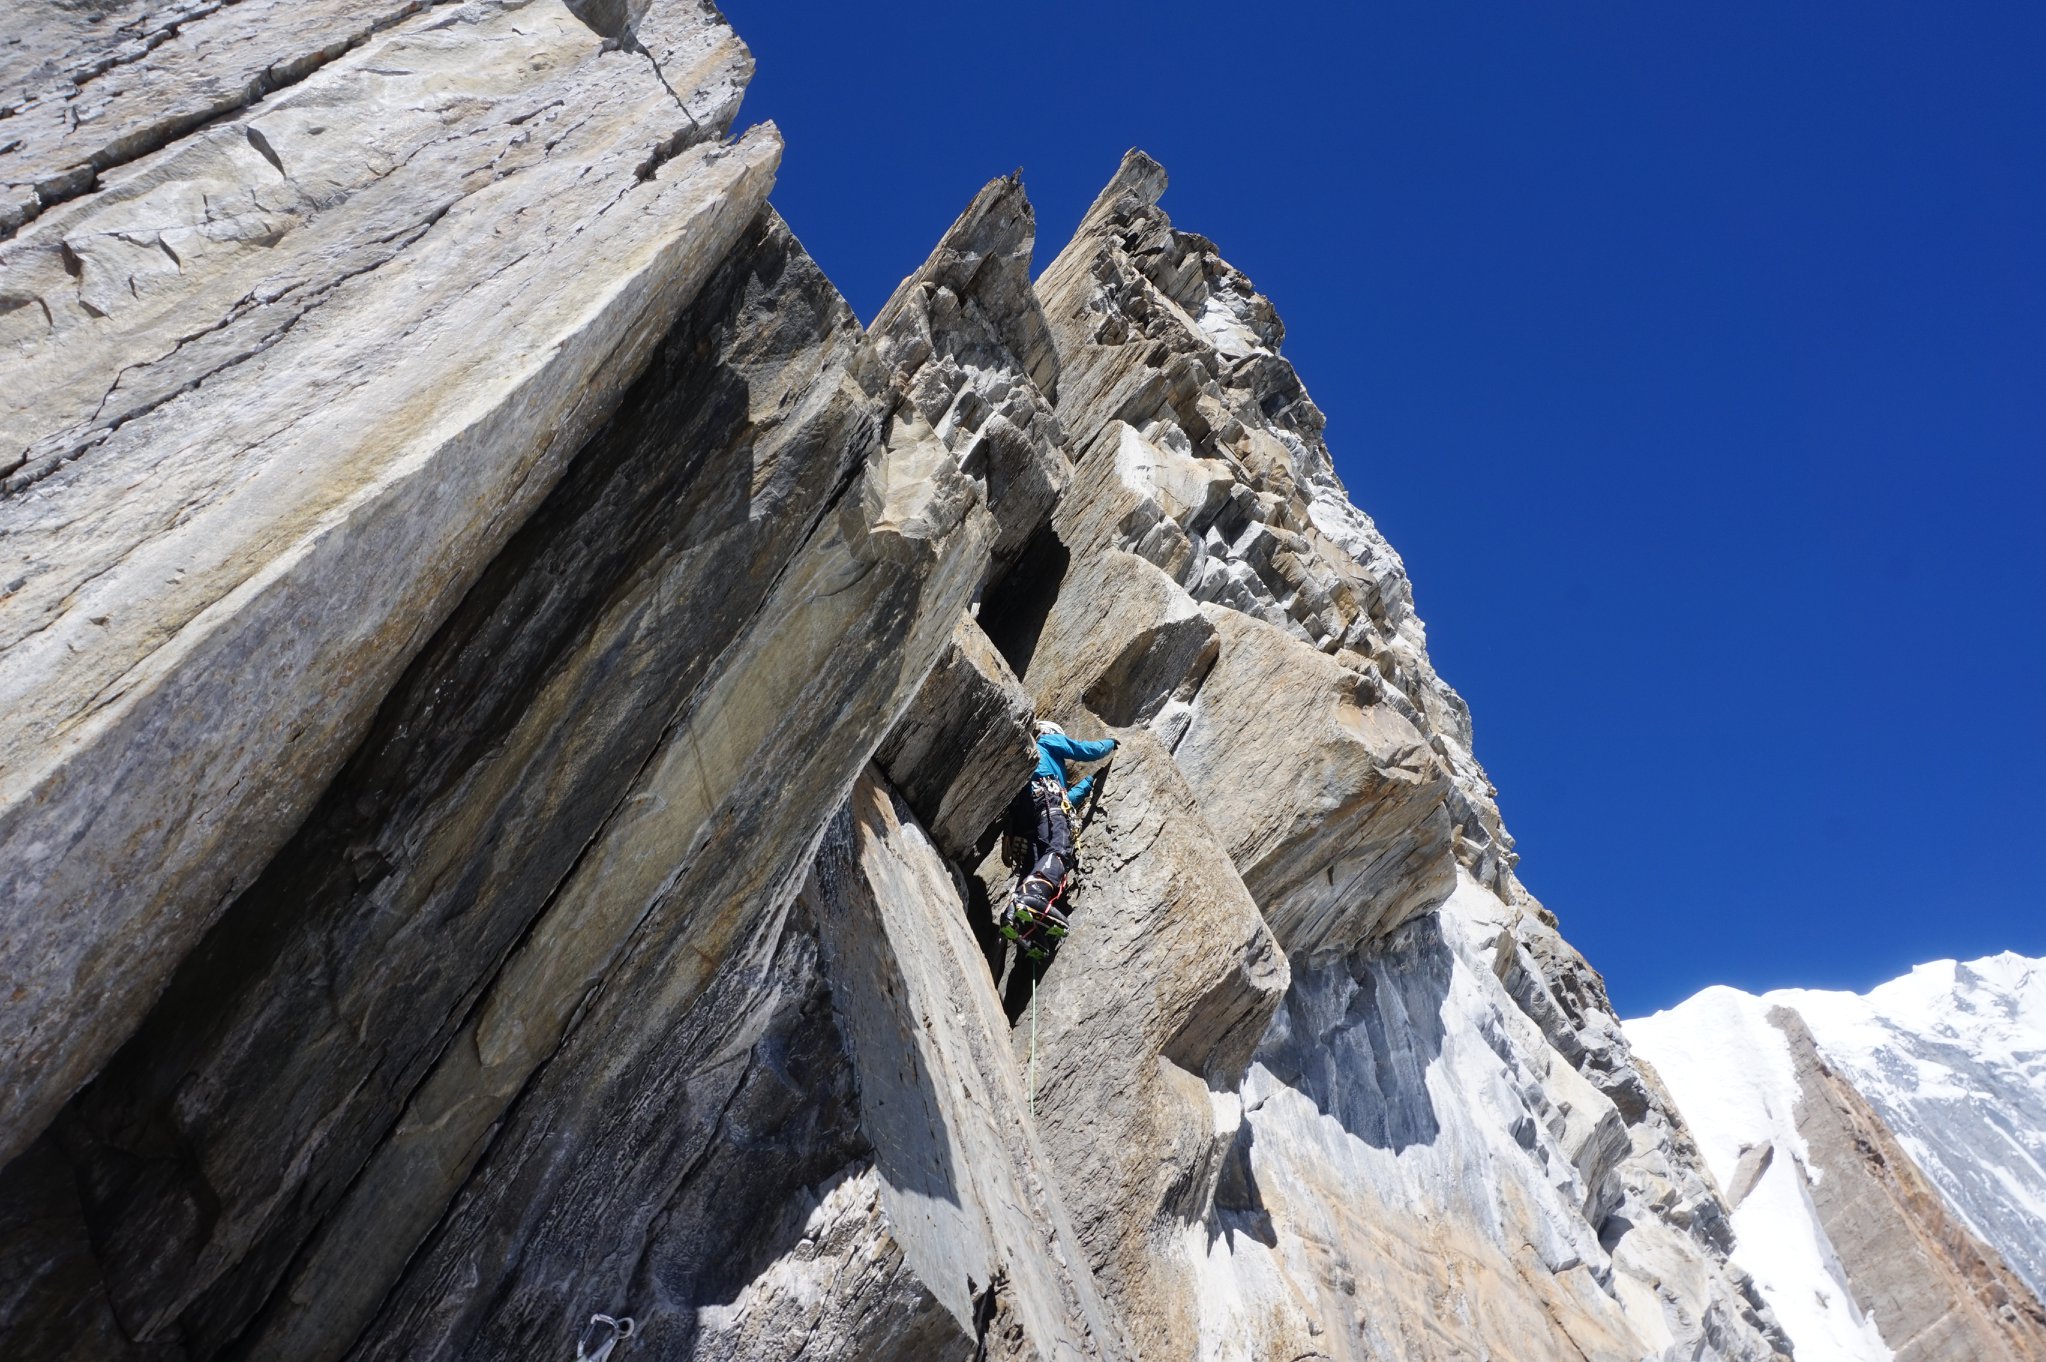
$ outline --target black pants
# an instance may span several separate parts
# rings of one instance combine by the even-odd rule
[[[1076,861],[1072,824],[1063,792],[1052,779],[1033,780],[1028,791],[1032,865],[1020,894],[1032,907],[1041,907],[1063,883]]]

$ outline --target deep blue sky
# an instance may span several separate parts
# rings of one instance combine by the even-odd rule
[[[745,117],[777,119],[789,141],[775,202],[864,317],[872,314],[985,179],[1021,166],[1040,216],[1040,268],[1131,144],[1167,165],[1174,223],[1207,235],[1275,301],[1351,493],[1407,558],[1439,671],[1465,694],[1530,886],[1599,969],[1625,1015],[1669,1005],[1707,983],[1865,988],[1928,958],[2046,950],[2046,726],[2041,717],[2046,573],[2046,5],[1471,3],[1228,5],[1203,0],[833,5],[727,0],[760,65]]]

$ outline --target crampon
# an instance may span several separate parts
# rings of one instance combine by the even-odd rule
[[[1030,959],[1040,961],[1048,959],[1052,948],[1051,940],[1037,923],[1021,919],[1014,912],[1004,914],[997,927],[1003,937],[1016,944],[1019,950]]]

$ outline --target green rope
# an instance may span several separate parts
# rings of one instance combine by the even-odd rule
[[[1032,977],[1031,1006],[1031,1031],[1029,1047],[1028,1076],[1028,1107],[1030,1116],[1034,1119],[1035,1080],[1037,1048],[1037,1011],[1038,963],[1033,955],[1031,959]]]

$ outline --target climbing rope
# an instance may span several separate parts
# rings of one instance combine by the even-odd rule
[[[1038,961],[1032,956],[1031,1021],[1028,1067],[1028,1108],[1030,1116],[1034,1121],[1034,1107],[1037,1042],[1037,996],[1039,976]]]
[[[636,1328],[634,1320],[630,1317],[614,1317],[603,1314],[593,1314],[577,1343],[576,1362],[606,1362],[619,1342],[632,1337]]]

